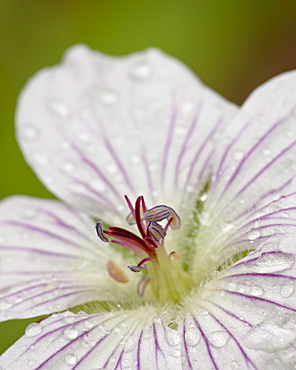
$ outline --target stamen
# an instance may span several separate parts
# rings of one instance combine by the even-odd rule
[[[170,253],[169,257],[173,260],[180,260],[180,256],[178,252],[174,251]]]
[[[131,271],[137,273],[147,269],[147,264],[142,265],[144,266],[133,265],[127,266]]]
[[[144,294],[147,286],[150,281],[150,278],[146,276],[147,277],[143,277],[139,282],[137,288],[137,293],[139,297],[143,297]]]
[[[156,222],[151,222],[149,226],[148,225],[148,230],[151,235],[155,240],[159,242],[160,240],[165,238],[166,234],[166,230],[160,225]]]
[[[116,265],[113,261],[109,260],[107,263],[107,270],[110,276],[118,282],[123,283],[127,283],[129,280],[125,273],[120,269],[118,265]]]
[[[136,221],[132,213],[130,213],[126,218],[126,220],[129,225],[133,225],[136,224]]]
[[[98,220],[95,227],[96,229],[97,234],[101,240],[105,242],[109,242],[109,240],[105,235],[103,228],[103,222],[102,220]]]
[[[160,205],[152,208],[148,210],[144,213],[143,217],[146,221],[153,222],[157,222],[161,221],[165,219],[168,219],[170,223],[170,227],[174,230],[175,230],[179,229],[181,225],[181,221],[180,218],[174,210],[170,207],[162,205]]]

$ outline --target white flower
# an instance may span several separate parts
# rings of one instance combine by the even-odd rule
[[[5,320],[53,314],[39,323],[29,325],[24,336],[2,355],[0,362],[2,369],[238,369],[294,369],[296,362],[296,297],[295,293],[296,221],[296,72],[289,72],[273,79],[255,91],[240,109],[227,102],[204,86],[179,62],[154,49],[121,58],[115,58],[96,53],[83,46],[76,46],[67,53],[62,65],[41,71],[28,84],[21,95],[16,115],[18,139],[27,161],[50,190],[66,203],[15,195],[1,202],[0,210],[0,319]],[[129,223],[136,220],[142,234],[135,238],[136,227],[125,222],[130,210]],[[64,311],[82,304],[84,312]],[[163,218],[174,228],[167,227]]]

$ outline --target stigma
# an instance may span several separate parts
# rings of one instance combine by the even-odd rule
[[[102,220],[97,221],[96,226],[96,231],[99,238],[106,243],[113,243],[118,244],[130,250],[139,257],[139,263],[135,265],[126,266],[132,273],[143,274],[139,282],[137,291],[139,296],[142,297],[148,284],[152,285],[155,296],[161,300],[179,300],[180,292],[175,288],[182,273],[176,271],[172,264],[177,264],[180,258],[177,252],[171,252],[169,255],[165,253],[164,242],[168,232],[168,229],[177,230],[181,227],[181,221],[179,216],[171,207],[164,205],[158,205],[148,209],[145,203],[143,195],[137,198],[134,207],[126,195],[125,199],[130,212],[126,219],[128,225],[135,225],[139,232],[136,234],[126,229],[112,226],[104,229]],[[113,263],[113,266],[109,260],[107,268],[109,275],[117,281],[123,283],[129,280],[120,268]],[[184,292],[184,285],[180,288]]]

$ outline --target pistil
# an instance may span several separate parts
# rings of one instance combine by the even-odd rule
[[[183,295],[187,294],[192,287],[193,283],[188,273],[183,270],[179,261],[179,256],[177,252],[173,252],[168,255],[165,250],[164,245],[164,241],[169,227],[173,230],[179,229],[181,225],[181,220],[175,211],[170,207],[164,205],[160,205],[147,209],[143,196],[139,196],[136,201],[134,208],[128,197],[125,197],[130,211],[130,213],[126,220],[131,225],[136,224],[141,237],[125,229],[116,227],[110,227],[106,230],[103,229],[103,224],[100,219],[96,224],[96,228],[97,234],[102,241],[119,244],[131,250],[141,258],[140,262],[136,265],[127,266],[132,272],[145,274],[138,284],[138,295],[142,297],[148,284],[150,284],[155,297],[159,301],[165,303],[169,301],[178,302]],[[107,268],[112,278],[115,270],[116,281],[124,282],[128,280],[120,277],[125,274],[118,273],[117,269],[110,269],[110,262],[109,260]],[[168,221],[164,227],[159,223],[166,219]]]

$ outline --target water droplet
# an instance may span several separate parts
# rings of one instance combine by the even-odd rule
[[[262,296],[264,294],[264,290],[259,286],[255,286],[255,285],[251,287],[250,291],[251,295],[256,296]]]
[[[88,320],[84,322],[85,327],[89,329],[93,328],[94,326],[94,324],[89,320]]]
[[[11,307],[12,304],[8,301],[6,300],[1,300],[0,303],[0,311],[2,311],[6,310]]]
[[[225,222],[222,227],[223,232],[227,232],[233,229],[234,227],[234,225],[233,224],[229,222]]]
[[[244,152],[240,150],[236,150],[238,151],[234,151],[232,157],[233,155],[233,159],[236,161],[237,161],[241,160],[244,156]]]
[[[118,98],[118,93],[111,89],[104,89],[98,91],[98,97],[100,104],[104,105],[105,106],[109,106],[113,105],[117,102]]]
[[[262,151],[263,155],[267,157],[271,156],[272,152],[269,148],[264,148]]]
[[[38,214],[37,210],[32,208],[27,208],[22,211],[22,217],[28,219],[30,219],[31,220],[36,218]]]
[[[132,68],[130,73],[131,77],[137,80],[144,80],[151,76],[152,70],[152,69],[148,61],[144,60],[137,62]]]
[[[105,191],[106,188],[105,187],[104,183],[100,180],[98,178],[94,178],[94,179],[90,181],[90,183],[91,187],[92,187],[96,190],[101,192]]]
[[[67,141],[63,141],[60,145],[61,148],[66,151],[67,149],[68,151],[71,147],[71,144]]]
[[[191,346],[195,346],[200,340],[200,338],[201,336],[199,331],[194,329],[189,329],[185,334],[185,340],[187,344],[187,345]]]
[[[232,361],[231,364],[231,369],[234,370],[238,369],[239,368],[239,364],[235,361]]]
[[[259,238],[261,234],[259,230],[253,230],[248,234],[248,238],[251,242]]]
[[[42,332],[43,328],[40,323],[32,323],[28,325],[25,330],[25,335],[28,337],[33,337],[38,335]]]
[[[289,268],[293,266],[295,262],[295,258],[293,255],[289,255],[281,252],[277,252],[273,253],[262,253],[262,254],[257,261],[256,260],[255,266],[259,267],[260,271],[263,272],[269,272],[280,271]]]
[[[73,172],[75,168],[74,164],[73,163],[69,161],[64,161],[66,162],[63,162],[62,166],[65,171],[68,172]]]
[[[34,152],[33,158],[36,164],[43,166],[48,164],[48,158],[42,153],[36,152],[35,154]]]
[[[71,326],[67,327],[64,331],[64,337],[69,340],[76,339],[78,335],[78,330],[74,327],[76,326]]]
[[[228,341],[230,339],[229,334],[225,331],[220,330],[222,331],[217,331],[210,334],[208,338],[210,343],[215,347],[220,348],[224,346]]]
[[[75,365],[77,361],[77,356],[75,354],[71,353],[72,354],[67,354],[65,357],[65,362],[69,365]]]
[[[181,341],[180,335],[177,331],[171,330],[169,331],[168,331],[166,336],[167,338],[168,343],[172,345],[173,346],[178,345]]]
[[[6,236],[2,233],[0,233],[0,243],[4,243],[6,240]]]
[[[31,367],[33,367],[35,364],[36,363],[34,359],[33,361],[32,359],[28,361],[28,365]]]
[[[293,280],[285,282],[281,289],[280,294],[281,292],[282,297],[287,298],[293,295],[293,294],[295,290],[295,284]]]
[[[37,139],[38,135],[39,137],[39,132],[37,128],[33,125],[31,124],[27,124],[21,127],[21,135],[25,140],[29,140],[29,141]]]
[[[258,350],[262,350],[273,353],[273,352],[287,348],[295,341],[296,335],[296,318],[295,314],[290,314],[286,313],[286,314],[276,316],[269,318],[254,326],[245,334],[243,338],[245,345],[249,348]]]
[[[52,99],[50,103],[49,104],[50,108],[54,114],[61,118],[66,118],[69,116],[70,112],[67,106],[60,100],[56,99]]]

